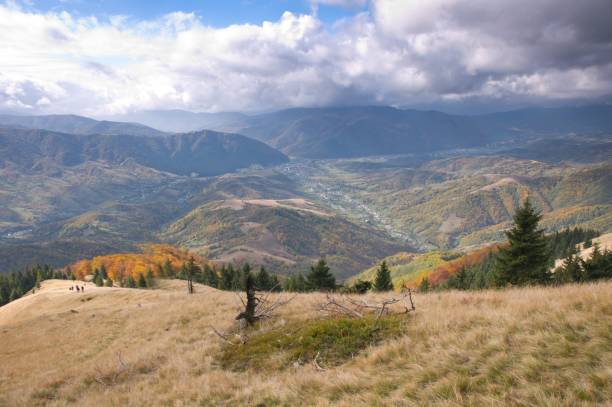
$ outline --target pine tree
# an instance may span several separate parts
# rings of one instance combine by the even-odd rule
[[[511,230],[505,233],[509,242],[509,247],[500,249],[495,270],[496,274],[496,282],[499,287],[508,284],[516,285],[535,284],[542,284],[549,281],[548,262],[547,242],[545,238],[543,230],[537,228],[542,216],[532,205],[528,198],[522,207],[519,207],[514,217],[514,224]]]
[[[200,273],[200,267],[195,263],[195,259],[191,256],[188,262],[183,265],[182,273],[184,274],[184,277],[187,281],[187,286],[189,295],[194,293],[193,281],[195,277]]]
[[[233,273],[233,269],[231,270],[227,267],[224,264],[221,269],[220,276],[220,278],[218,282],[218,288],[222,290],[231,290],[232,286]]]
[[[377,271],[376,277],[375,278],[374,287],[376,291],[388,291],[393,290],[393,284],[391,278],[390,272],[387,265],[386,261],[383,261]]]
[[[40,270],[36,273],[36,277],[35,288],[38,289],[40,288],[43,277],[41,272]]]
[[[575,252],[570,252],[564,260],[562,265],[559,269],[555,271],[554,277],[556,282],[558,283],[579,282],[584,281],[584,274],[581,263],[580,259]]]
[[[584,270],[585,279],[590,280],[594,280],[606,278],[612,278],[612,252],[607,250],[601,251],[598,243],[595,243],[590,258],[583,262],[582,263]]]
[[[147,286],[146,282],[146,278],[145,278],[144,274],[140,273],[138,279],[138,287],[141,288],[146,288]]]
[[[100,268],[100,269],[99,273],[102,279],[104,280],[108,278],[108,275],[107,270],[104,264],[102,264]]]
[[[421,282],[418,289],[419,289],[420,292],[425,292],[429,291],[430,287],[430,285],[428,277],[425,277]]]
[[[146,287],[149,288],[153,288],[154,286],[154,276],[152,271],[151,268],[148,268],[146,274]]]
[[[212,287],[217,287],[218,285],[218,279],[215,270],[213,270],[207,263],[204,267],[205,283],[206,284]]]
[[[129,274],[127,281],[127,287],[130,288],[136,288],[136,282],[131,274],[130,276]]]
[[[158,263],[156,266],[157,277],[160,278],[166,277],[165,274],[164,270],[161,264]]]
[[[261,265],[260,269],[255,278],[255,285],[258,290],[267,291],[271,289],[272,289],[272,281],[270,276],[267,272],[265,268]]]
[[[280,292],[282,289],[281,283],[276,275],[272,275],[271,278],[271,290],[274,292]]]
[[[311,267],[311,270],[306,277],[307,281],[307,285],[309,289],[314,290],[331,290],[335,289],[336,284],[336,280],[334,276],[330,271],[330,269],[324,259],[320,259],[317,264]]]
[[[363,280],[358,279],[350,290],[359,294],[364,294],[372,288],[372,284],[371,281]]]
[[[169,259],[166,259],[163,266],[163,275],[166,277],[170,278],[174,278],[176,273]]]
[[[104,285],[104,281],[100,273],[96,271],[94,279],[94,281],[93,281],[97,287],[101,287]]]

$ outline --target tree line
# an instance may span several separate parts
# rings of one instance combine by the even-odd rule
[[[283,283],[277,275],[268,272],[262,265],[256,273],[248,263],[239,268],[232,265],[223,265],[218,273],[208,265],[200,266],[191,259],[183,265],[179,272],[175,274],[177,278],[189,281],[193,281],[223,290],[236,291],[245,291],[248,278],[252,279],[255,289],[263,291],[280,291],[299,292],[322,291],[333,291],[340,290],[344,292],[363,293],[371,289],[379,291],[388,291],[393,289],[389,269],[384,261],[379,268],[374,283],[359,280],[352,286],[338,285],[336,279],[325,259],[318,260],[307,273],[299,273],[288,276]]]
[[[74,279],[74,276],[68,271],[62,271],[53,269],[50,265],[37,265],[20,271],[4,274],[0,274],[0,306],[4,305],[21,297],[30,291],[39,289],[42,281],[50,279]]]
[[[561,284],[572,282],[584,282],[608,278],[612,278],[612,250],[601,250],[597,244],[593,245],[592,239],[600,235],[597,231],[579,228],[568,229],[547,236],[539,226],[542,216],[527,199],[514,215],[512,228],[505,233],[508,240],[507,245],[501,248],[498,253],[491,252],[484,260],[476,264],[462,267],[444,283],[432,287],[427,278],[421,281],[419,288],[422,292],[434,289],[479,289],[510,286]],[[584,241],[584,248],[593,247],[593,252],[589,258],[583,260],[577,253],[576,245]],[[564,258],[562,266],[553,270],[555,259]]]

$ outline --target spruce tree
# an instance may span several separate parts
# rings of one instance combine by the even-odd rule
[[[377,271],[376,277],[375,278],[374,287],[376,291],[388,291],[393,290],[393,284],[391,278],[390,272],[387,265],[386,261],[383,261]]]
[[[223,265],[220,272],[220,278],[218,282],[218,288],[222,290],[231,290],[233,275],[233,268],[231,271],[227,266]]]
[[[420,292],[425,292],[429,291],[430,287],[430,285],[428,277],[425,277],[421,282],[419,285],[419,288],[418,288]]]
[[[108,277],[107,269],[106,268],[104,264],[102,264],[100,268],[100,269],[99,273],[102,279],[107,279]]]
[[[510,285],[543,284],[549,281],[548,262],[549,258],[547,248],[547,242],[544,235],[544,231],[538,228],[538,224],[542,216],[533,206],[528,198],[523,205],[519,207],[514,217],[514,226],[505,233],[509,243],[508,247],[500,249],[497,259],[497,263],[495,269],[497,286]]]
[[[94,279],[94,281],[93,281],[97,287],[101,287],[104,285],[104,281],[100,273],[96,272]]]
[[[147,286],[146,280],[144,274],[140,273],[139,275],[138,282],[138,287],[141,288],[146,288]]]
[[[276,275],[272,275],[271,278],[271,290],[274,292],[280,292],[282,289],[281,283]]]
[[[165,274],[164,270],[161,264],[158,263],[156,266],[157,277],[160,278],[166,277]]]
[[[270,276],[267,272],[265,268],[261,266],[259,271],[256,276],[255,281],[255,285],[258,290],[268,291],[268,290],[272,289],[272,281]]]
[[[309,289],[314,290],[331,290],[335,289],[336,284],[336,280],[334,276],[330,271],[330,269],[324,259],[320,259],[317,264],[311,267],[311,270],[306,277],[307,281],[307,285]]]
[[[163,266],[163,274],[165,277],[174,278],[175,276],[175,272],[174,268],[171,263],[169,259],[166,259]]]
[[[130,288],[136,288],[136,282],[132,275],[129,275],[127,281],[127,287]]]
[[[354,291],[356,293],[360,294],[364,294],[372,288],[372,284],[371,281],[363,280],[358,279],[352,287],[350,287],[350,291]]]
[[[584,280],[584,273],[582,267],[580,258],[574,252],[570,252],[566,257],[563,262],[562,266],[555,271],[554,278],[557,283],[580,282]]]
[[[154,286],[154,276],[152,271],[151,268],[148,268],[146,274],[146,287],[149,288],[153,288]]]
[[[38,271],[36,275],[36,277],[35,288],[38,289],[40,288],[43,277],[41,271]]]

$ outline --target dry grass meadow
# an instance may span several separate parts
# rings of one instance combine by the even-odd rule
[[[612,405],[612,283],[498,291],[416,294],[416,313],[405,315],[401,335],[370,348],[341,365],[320,371],[312,364],[290,364],[282,369],[224,370],[217,360],[224,344],[211,330],[210,325],[228,331],[240,305],[234,294],[197,285],[197,294],[188,297],[181,281],[162,281],[158,290],[87,287],[84,295],[69,291],[70,281],[45,281],[41,290],[0,308],[0,406],[237,406],[303,406],[460,406],[563,406]],[[320,294],[301,294],[279,312],[277,317],[256,329],[264,330],[320,317],[314,309],[324,297]]]

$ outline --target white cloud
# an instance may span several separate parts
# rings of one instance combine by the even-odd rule
[[[175,12],[156,20],[136,21],[127,16],[113,16],[104,21],[94,17],[81,17],[62,12],[41,14],[10,6],[0,6],[0,109],[40,112],[71,112],[94,115],[112,114],[144,109],[184,109],[200,111],[242,110],[255,111],[298,106],[342,105],[376,103],[402,105],[488,98],[493,101],[510,99],[549,101],[593,98],[612,94],[612,31],[605,17],[611,15],[608,0],[588,0],[577,5],[571,0],[511,0],[461,2],[457,0],[372,0],[369,11],[341,21],[329,28],[314,15],[296,15],[286,11],[277,21],[213,28],[203,25],[195,14]]]

